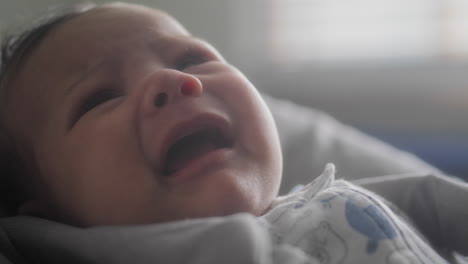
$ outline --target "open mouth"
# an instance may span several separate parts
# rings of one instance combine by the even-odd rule
[[[220,149],[232,147],[232,141],[221,128],[214,125],[206,125],[178,139],[170,145],[166,153],[163,165],[163,173],[165,176],[169,176],[185,167],[189,166],[192,162],[210,153]]]

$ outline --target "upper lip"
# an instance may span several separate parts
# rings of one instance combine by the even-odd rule
[[[165,166],[168,152],[171,146],[179,140],[187,136],[206,128],[215,128],[219,129],[223,136],[229,146],[231,146],[233,141],[233,137],[232,128],[230,122],[224,117],[220,115],[216,114],[208,113],[204,113],[195,116],[174,126],[173,128],[169,129],[165,136],[163,138],[163,143],[159,152],[159,169],[162,174]]]

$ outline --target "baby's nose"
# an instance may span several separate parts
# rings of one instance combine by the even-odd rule
[[[193,75],[170,69],[166,69],[154,73],[147,77],[143,84],[143,98],[142,107],[144,108],[144,112],[150,113],[171,103],[183,98],[200,96],[203,92],[203,87],[201,81]]]
[[[199,79],[192,75],[184,74],[183,79],[181,82],[180,87],[176,87],[173,96],[192,96],[196,97],[201,95],[203,91],[203,87]],[[170,96],[171,92],[165,91],[164,90],[158,93],[157,93],[154,99],[154,105],[157,107],[162,107],[170,100]]]

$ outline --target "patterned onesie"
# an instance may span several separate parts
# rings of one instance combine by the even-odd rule
[[[345,181],[339,180],[334,180],[334,168],[333,164],[328,164],[322,175],[299,191],[278,199],[268,213],[259,218],[260,223],[264,225],[269,231],[275,244],[284,244],[298,248],[308,255],[311,263],[324,263],[328,264],[349,263],[383,263],[387,264],[402,263],[446,263],[410,225],[407,221],[390,209],[390,205],[377,195]]]

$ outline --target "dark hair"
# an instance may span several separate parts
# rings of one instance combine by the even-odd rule
[[[10,82],[20,70],[22,66],[29,57],[48,33],[61,24],[94,8],[95,4],[77,4],[79,5],[57,7],[49,10],[46,15],[37,20],[30,26],[15,33],[9,33],[2,36],[0,55],[0,102],[1,116],[10,114],[5,112],[4,104],[8,99],[9,86]],[[30,197],[29,184],[30,165],[31,161],[27,161],[28,157],[18,151],[18,143],[14,142],[13,135],[11,135],[4,124],[5,120],[0,120],[0,216],[10,215],[14,215],[21,204]]]
[[[62,6],[51,9],[48,13],[31,24],[33,25],[26,28],[15,33],[8,33],[2,36],[2,40],[0,54],[1,54],[0,69],[0,86],[3,90],[5,81],[17,71],[42,40],[46,37],[49,32],[59,25],[70,19],[82,14],[96,6],[93,4],[77,4],[79,5],[68,6],[66,7]]]

